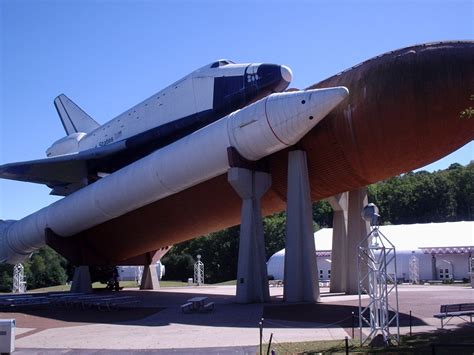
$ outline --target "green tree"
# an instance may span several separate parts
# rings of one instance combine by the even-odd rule
[[[446,174],[452,185],[452,191],[455,202],[455,210],[456,220],[474,220],[474,163],[471,163],[465,167],[459,164],[452,164],[444,173]]]
[[[49,247],[44,247],[32,254],[31,258],[23,263],[24,266],[25,278],[27,285],[27,289],[33,289],[63,284],[65,283],[67,278],[65,268],[67,261],[61,256]],[[10,292],[12,289],[13,265],[5,264],[0,264],[0,292]]]
[[[176,258],[186,254],[194,258],[198,255],[201,255],[201,259],[205,266],[205,283],[213,283],[235,279],[236,275],[236,268],[238,255],[239,227],[235,226],[227,229],[197,238],[178,244],[164,257],[162,262],[166,267],[166,279],[178,279],[183,280],[193,276],[193,272],[192,263],[186,271],[182,268],[177,273],[168,271],[174,267]]]
[[[274,253],[284,248],[285,246],[285,232],[286,216],[284,212],[280,212],[267,217],[263,219],[265,241],[266,257],[267,259],[271,257]]]
[[[330,205],[327,201],[318,201],[313,204],[312,209],[313,221],[317,224],[319,228],[327,228],[332,227],[333,211]]]
[[[192,256],[188,254],[184,253],[179,255],[170,251],[161,261],[166,266],[166,271],[163,280],[177,280],[186,281],[189,277],[193,278],[193,268],[194,260]]]
[[[13,269],[13,265],[7,264],[0,264],[0,292],[11,292],[12,288],[12,284],[13,280],[12,281]]]
[[[467,220],[473,220],[474,202],[474,164],[471,163],[465,167],[459,164],[453,164],[447,169],[430,173],[425,171],[411,172],[371,185],[368,189],[369,201],[375,203],[379,208],[383,223],[402,224],[439,222]]]
[[[48,247],[45,247],[40,249],[31,256],[30,260],[24,263],[26,280],[28,289],[32,289],[64,284],[67,279],[65,268],[67,261],[52,249]]]

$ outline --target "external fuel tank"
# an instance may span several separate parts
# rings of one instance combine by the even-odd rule
[[[301,148],[307,152],[312,201],[317,201],[341,192],[352,190],[423,166],[441,158],[474,139],[474,42],[463,41],[426,44],[396,50],[371,59],[310,87],[308,89],[346,86],[351,94],[295,145],[262,158],[272,177],[272,186],[261,201],[264,215],[285,210],[288,150]],[[133,257],[170,245],[234,225],[239,224],[241,201],[227,181],[225,173],[93,227],[68,238],[69,247],[65,247],[55,238],[47,239],[49,244],[76,262],[86,264],[130,264]]]

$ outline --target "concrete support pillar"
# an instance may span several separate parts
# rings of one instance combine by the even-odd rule
[[[437,280],[438,278],[437,262],[435,254],[433,252],[431,260],[432,280]]]
[[[149,265],[148,263],[148,265],[144,265],[144,267],[140,286],[140,290],[155,290],[159,289],[160,285],[159,284],[159,279],[157,271],[156,264]]]
[[[346,192],[331,197],[327,199],[333,210],[333,235],[332,240],[331,269],[330,292],[346,292],[347,288],[347,283],[349,270],[347,260],[348,237],[347,234],[348,202],[348,193]]]
[[[267,302],[270,300],[267,274],[263,225],[261,213],[261,198],[271,185],[271,176],[267,173],[241,168],[233,167],[228,172],[228,181],[239,195],[242,199],[241,221],[238,264],[237,279],[237,288],[236,297],[238,303]]]
[[[370,224],[361,218],[362,209],[368,204],[367,191],[367,187],[362,188],[349,192],[348,215],[348,224],[347,265],[348,269],[347,280],[347,285],[346,294],[358,294],[358,276],[357,272],[358,264],[358,247],[360,242],[367,236],[370,231]],[[362,264],[361,275],[365,275],[367,272],[367,267]]]
[[[287,302],[315,302],[319,300],[319,284],[317,263],[313,231],[312,208],[309,183],[306,152],[297,150],[289,152],[288,173],[287,204],[285,253],[284,286],[284,300]]]
[[[78,266],[74,271],[73,279],[71,287],[70,292],[79,293],[92,293],[92,286],[90,273],[89,266]]]

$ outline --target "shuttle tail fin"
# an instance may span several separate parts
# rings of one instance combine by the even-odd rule
[[[99,127],[100,125],[64,94],[62,94],[55,98],[54,103],[57,111],[67,135],[78,132],[82,132],[89,133]]]

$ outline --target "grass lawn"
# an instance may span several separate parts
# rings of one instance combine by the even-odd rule
[[[43,288],[33,289],[27,291],[29,292],[65,292],[70,290],[70,285],[60,285]],[[160,287],[178,287],[187,286],[187,283],[179,281],[160,281]],[[121,281],[119,285],[125,289],[128,288],[139,288],[135,281]],[[106,287],[106,285],[99,282],[96,282],[91,285],[95,289],[102,289]]]
[[[60,285],[43,288],[34,289],[30,289],[26,292],[65,292],[70,290],[70,285]],[[186,282],[178,281],[168,281],[160,280],[160,287],[184,287],[189,285]],[[121,281],[119,285],[125,289],[130,288],[139,288],[135,281]],[[91,286],[95,289],[102,289],[106,287],[106,285],[98,282],[96,282]],[[225,282],[214,284],[212,285],[235,285],[237,280],[231,280]]]
[[[188,286],[187,282],[177,281],[162,281],[164,280],[160,281],[160,286],[165,287],[179,287]]]
[[[49,287],[27,290],[27,292],[65,292],[70,290],[70,285],[56,285],[58,286],[53,286]]]
[[[351,354],[372,354],[376,353],[385,354],[432,354],[432,344],[435,344],[435,354],[474,354],[474,327],[465,326],[465,327],[449,330],[438,330],[431,332],[402,336],[400,340],[400,344],[388,347],[368,347],[370,346],[359,347],[359,340],[349,340],[349,350]],[[272,347],[277,353],[300,354],[312,354],[321,353],[325,354],[340,353],[345,353],[345,340],[337,340],[335,341],[323,341],[288,343],[272,343]],[[268,344],[264,344],[263,348],[266,351]]]
[[[236,285],[236,280],[230,280],[228,281],[227,281],[219,283],[213,284],[214,285]]]

